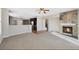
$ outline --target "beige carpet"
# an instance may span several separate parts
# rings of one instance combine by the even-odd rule
[[[29,49],[34,49],[32,50],[37,49],[50,49],[48,50],[55,49],[79,49],[79,46],[77,46],[60,38],[55,36],[55,35],[50,34],[52,33],[46,32],[42,32],[38,33],[35,34],[33,33],[29,33],[27,34],[28,33],[24,34],[18,35],[12,37],[6,38],[5,38],[0,46],[0,49],[4,49],[2,50],[9,49],[18,49],[16,50],[20,49],[24,49],[22,50]]]

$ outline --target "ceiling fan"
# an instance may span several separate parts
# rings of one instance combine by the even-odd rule
[[[45,8],[39,8],[41,9],[37,10],[39,14],[44,13],[45,14],[50,10]]]

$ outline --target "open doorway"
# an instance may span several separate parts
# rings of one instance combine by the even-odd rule
[[[45,19],[45,26],[47,32],[48,30],[48,19]]]
[[[31,17],[30,22],[32,26],[32,32],[35,33],[37,32],[37,18],[32,18]]]

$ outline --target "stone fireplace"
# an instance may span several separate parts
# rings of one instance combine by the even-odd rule
[[[74,37],[78,37],[78,10],[71,10],[73,11],[64,12],[60,14],[60,33]]]
[[[61,23],[60,29],[60,33],[70,36],[77,37],[78,33],[77,35],[78,31],[77,33],[78,29],[77,31],[77,25],[76,24],[68,23]]]

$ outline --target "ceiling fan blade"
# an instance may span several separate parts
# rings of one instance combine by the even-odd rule
[[[45,14],[46,14],[45,10],[44,13]]]
[[[39,10],[35,10],[38,11],[39,14],[42,13],[46,14],[46,11],[49,11],[49,9],[41,8]]]
[[[50,11],[48,10],[43,10],[46,11]]]
[[[40,8],[41,11],[45,9],[44,8]]]

